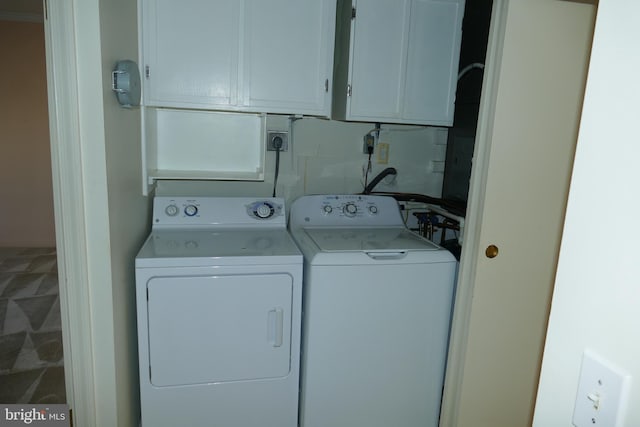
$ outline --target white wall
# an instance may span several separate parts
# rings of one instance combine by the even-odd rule
[[[600,1],[598,8],[595,34],[574,168],[545,349],[534,422],[538,427],[571,426],[582,354],[588,348],[632,375],[629,411],[623,426],[640,426],[640,362],[640,340],[637,335],[640,325],[640,287],[637,282],[640,275],[639,249],[640,230],[638,226],[640,170],[640,144],[636,136],[638,119],[640,115],[640,81],[635,74],[640,67],[640,28],[636,22],[640,12],[640,2],[625,0]]]
[[[367,157],[363,152],[363,136],[375,127],[372,123],[352,123],[310,118],[293,121],[289,151],[281,153],[277,195],[286,198],[288,202],[304,194],[332,193],[336,194],[362,192],[364,183],[363,169],[366,165]],[[441,195],[444,162],[446,151],[447,128],[389,125],[383,124],[379,142],[389,143],[389,158],[387,164],[377,163],[377,151],[372,157],[372,171],[369,176],[369,180],[384,169],[393,166],[399,171],[396,180],[383,181],[376,187],[375,191],[396,191],[418,193],[436,197]],[[168,195],[196,194],[270,196],[272,192],[275,162],[275,153],[267,152],[264,182],[233,182],[229,181],[189,182],[160,182],[157,193]],[[267,129],[290,131],[289,120],[283,116],[268,116]]]
[[[104,115],[104,145],[107,180],[111,282],[112,318],[114,334],[113,345],[113,361],[115,368],[115,398],[118,426],[137,426],[139,421],[139,399],[135,291],[135,279],[134,258],[147,235],[150,227],[150,201],[142,195],[138,184],[141,171],[140,128],[140,110],[136,108],[129,109],[121,107],[111,89],[111,74],[117,60],[137,58],[137,2],[128,0],[100,0],[101,75]]]

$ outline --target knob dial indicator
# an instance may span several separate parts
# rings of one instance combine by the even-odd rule
[[[353,217],[355,216],[358,210],[357,206],[353,203],[348,203],[344,206],[343,211],[346,216]]]
[[[266,219],[272,216],[274,212],[274,208],[268,204],[264,203],[256,207],[255,211],[255,215],[260,218],[265,219]]]
[[[172,217],[176,216],[179,212],[179,211],[178,207],[174,204],[173,204],[166,206],[165,211],[166,215]]]
[[[194,205],[187,205],[184,209],[184,211],[185,215],[191,217],[195,216],[198,212],[198,207]]]

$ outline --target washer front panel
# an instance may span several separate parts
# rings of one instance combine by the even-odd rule
[[[301,409],[301,427],[349,426],[388,427],[437,426],[444,374],[452,299],[455,262],[437,264],[350,266],[309,266],[305,272],[305,316],[303,334]]]

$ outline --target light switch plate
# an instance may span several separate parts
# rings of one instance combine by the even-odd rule
[[[573,425],[577,427],[622,427],[627,404],[629,388],[631,379],[629,375],[589,350],[584,351],[577,394],[573,417]]]

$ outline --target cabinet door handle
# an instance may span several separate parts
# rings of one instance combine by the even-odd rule
[[[325,79],[325,92],[328,92],[329,86],[329,84],[328,79]]]

